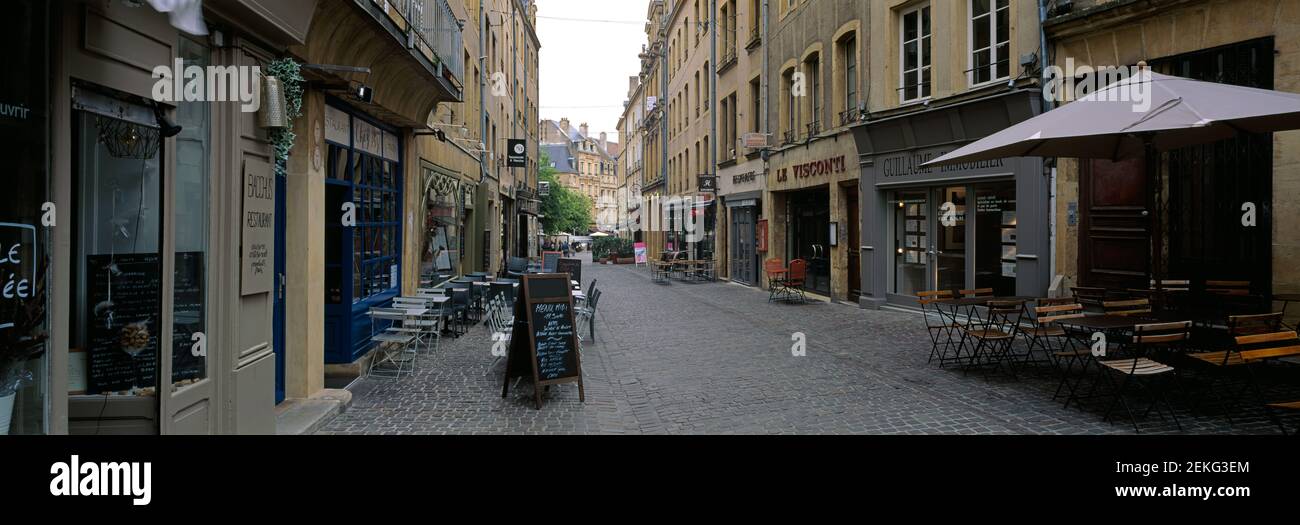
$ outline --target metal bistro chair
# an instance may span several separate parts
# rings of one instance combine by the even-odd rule
[[[595,288],[597,280],[593,279],[584,294],[585,298],[590,298]],[[575,306],[586,306],[586,299],[575,298]]]
[[[967,371],[972,367],[987,364],[993,364],[997,370],[1001,369],[1003,362],[1007,362],[1010,374],[1015,378],[1015,359],[1012,353],[1012,348],[1019,325],[1019,318],[1024,308],[1024,301],[989,301],[985,321],[975,319],[962,331],[977,342],[970,356]],[[981,357],[988,357],[987,363],[980,363]]]
[[[468,322],[471,305],[471,292],[469,288],[456,286],[448,289],[448,293],[451,298],[446,304],[453,322],[453,334],[458,337],[466,332],[466,327]]]
[[[790,262],[789,271],[785,279],[783,279],[781,285],[787,296],[792,299],[796,295],[798,295],[801,303],[808,301],[804,292],[806,281],[807,269],[806,271],[807,263],[802,259],[796,259]]]
[[[772,259],[764,260],[764,273],[768,276],[769,302],[773,301],[776,297],[780,295],[782,290],[781,282],[785,277],[788,270],[780,259]]]
[[[494,360],[487,373],[491,374],[492,370],[499,361],[505,358],[508,353],[513,333],[514,315],[508,304],[509,299],[503,295],[497,295],[490,298],[485,315],[487,322],[494,351]],[[504,344],[506,355],[496,354],[497,344]]]
[[[431,353],[436,352],[440,346],[441,340],[442,317],[441,313],[442,307],[422,299],[402,298],[393,298],[393,306],[398,309],[423,308],[427,310],[424,314],[416,316],[408,316],[402,320],[402,327],[414,330],[408,333],[413,333],[416,337],[415,343],[417,350],[421,344]]]
[[[589,295],[585,305],[576,308],[577,317],[586,317],[586,321],[591,338],[594,339],[594,333],[595,319],[600,298],[602,294],[601,290],[593,288]]]
[[[498,298],[503,302],[505,307],[509,309],[513,316],[513,309],[515,301],[515,287],[513,283],[509,282],[504,282],[494,281],[489,285],[488,294],[488,298]]]
[[[1278,416],[1277,411],[1291,411],[1300,409],[1300,401],[1268,402],[1265,398],[1265,393],[1259,384],[1259,378],[1254,369],[1276,359],[1300,357],[1300,338],[1294,330],[1284,330],[1276,332],[1242,336],[1235,339],[1242,358],[1249,364],[1246,368],[1250,371],[1249,378],[1256,400],[1262,403],[1266,414],[1273,423],[1277,425],[1284,435],[1288,433],[1282,419]]]
[[[921,307],[926,324],[927,331],[932,343],[932,348],[927,363],[931,363],[938,356],[941,368],[947,359],[948,350],[952,345],[953,330],[959,327],[946,317],[941,310],[941,305],[936,303],[952,299],[952,291],[944,290],[942,291],[925,291],[917,292],[918,302]],[[942,351],[940,347],[941,342],[943,346]]]
[[[414,371],[416,355],[409,350],[417,337],[412,329],[391,326],[407,319],[406,310],[393,308],[371,308],[370,313],[372,324],[371,341],[375,346],[367,371],[367,376],[390,377],[398,380],[404,375],[411,375]],[[375,321],[386,321],[390,323],[381,331],[376,333]],[[396,368],[384,368],[384,364],[391,364]]]
[[[1242,369],[1246,362],[1243,358],[1237,341],[1240,337],[1281,332],[1283,314],[1278,312],[1269,314],[1229,316],[1226,340],[1219,340],[1217,346],[1225,350],[1191,353],[1187,355],[1190,363],[1195,363],[1208,372],[1209,378],[1205,387],[1206,395],[1217,400],[1225,419],[1232,425],[1231,413],[1237,402],[1249,386],[1249,377],[1237,377],[1241,382],[1235,393],[1228,395],[1215,395],[1215,390],[1221,382],[1230,380],[1233,371]]]
[[[1164,377],[1167,383],[1169,375],[1177,377],[1177,369],[1153,358],[1158,351],[1181,347],[1190,338],[1191,321],[1180,321],[1171,323],[1141,324],[1134,327],[1130,348],[1135,353],[1132,358],[1099,360],[1103,373],[1109,380],[1115,397],[1105,413],[1104,420],[1108,421],[1117,405],[1122,406],[1136,432],[1140,433],[1138,422],[1125,396],[1130,386],[1135,384],[1135,378],[1149,378],[1147,389],[1151,391],[1151,403],[1143,414],[1144,418],[1153,408],[1164,418],[1159,405],[1163,404],[1169,411],[1171,417],[1181,432],[1181,425],[1165,395],[1163,386],[1156,383],[1156,378]],[[1113,374],[1106,374],[1107,369],[1123,376],[1122,383],[1117,384]]]
[[[1039,299],[1033,311],[1034,315],[1029,321],[1029,326],[1021,330],[1027,347],[1026,363],[1051,363],[1059,361],[1061,354],[1070,355],[1074,352],[1065,353],[1067,348],[1074,349],[1074,343],[1059,321],[1084,317],[1083,307],[1069,298]],[[1042,349],[1044,360],[1033,360],[1033,352],[1035,348]]]

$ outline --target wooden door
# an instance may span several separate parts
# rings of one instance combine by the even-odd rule
[[[1115,162],[1100,160],[1084,161],[1080,181],[1080,203],[1081,217],[1079,247],[1079,285],[1111,288],[1141,288],[1149,285],[1152,207],[1148,177],[1143,160],[1134,159]]]

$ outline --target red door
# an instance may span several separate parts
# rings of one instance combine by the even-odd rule
[[[1116,162],[1101,160],[1084,161],[1080,182],[1080,205],[1081,215],[1079,249],[1079,271],[1080,285],[1110,288],[1146,288],[1149,284],[1152,212],[1147,174],[1141,159]]]

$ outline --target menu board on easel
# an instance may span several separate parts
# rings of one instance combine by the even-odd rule
[[[161,275],[161,259],[157,253],[141,254],[95,255],[87,257],[87,311],[81,313],[89,320],[88,373],[86,393],[93,394],[154,387],[160,335]]]
[[[582,284],[582,260],[577,258],[562,258],[557,261],[555,272],[562,274],[568,274],[572,280]]]
[[[541,408],[543,388],[558,384],[578,383],[580,401],[585,401],[571,287],[568,274],[538,274],[523,276],[520,288],[522,299],[516,302],[516,320],[512,336],[502,394],[503,399],[507,394],[513,378],[531,375],[534,382],[534,395],[537,409]]]
[[[545,251],[543,254],[543,258],[542,271],[546,273],[557,272],[557,261],[563,256],[562,252],[556,251]]]

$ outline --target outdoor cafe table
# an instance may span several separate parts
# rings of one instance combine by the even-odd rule
[[[975,314],[975,307],[985,307],[991,302],[1022,302],[1026,303],[1039,300],[1039,297],[1019,296],[1007,296],[1003,297],[989,296],[984,297],[976,297],[958,298],[936,301],[936,304],[949,307],[950,320],[956,323],[956,317],[961,309],[967,309],[966,314],[968,318],[978,318]]]

